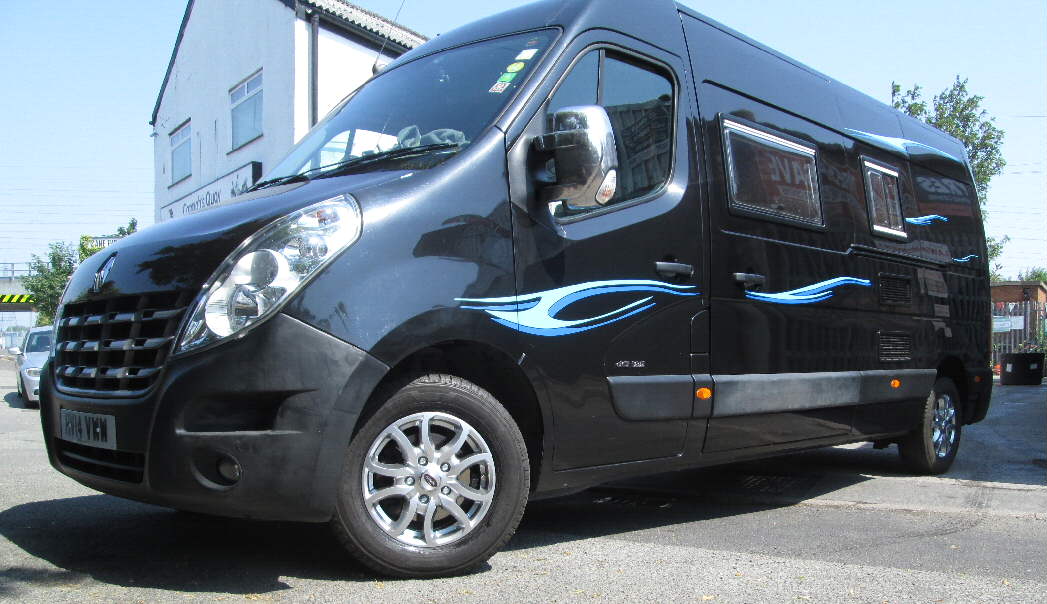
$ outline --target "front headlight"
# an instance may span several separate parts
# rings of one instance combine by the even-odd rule
[[[31,368],[26,369],[26,375],[30,377],[34,377],[35,378],[40,376],[40,368],[36,368],[35,367]]]
[[[362,221],[359,206],[351,196],[341,195],[294,212],[266,226],[239,246],[223,263],[204,287],[205,292],[184,324],[175,354],[196,349],[232,336],[263,320],[272,314],[311,277],[359,237]]]

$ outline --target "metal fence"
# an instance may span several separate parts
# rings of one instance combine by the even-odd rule
[[[1047,346],[1047,303],[1041,302],[1027,301],[1023,302],[997,302],[993,304],[993,326],[992,341],[994,366],[999,363],[1001,355],[1016,352],[1042,351],[1042,347]]]
[[[10,279],[27,276],[31,273],[28,263],[0,262],[0,279],[6,278]]]

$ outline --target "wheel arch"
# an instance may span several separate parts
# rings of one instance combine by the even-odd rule
[[[962,362],[958,357],[953,356],[949,356],[942,359],[937,368],[937,373],[939,378],[946,377],[952,380],[960,396],[961,401],[962,423],[968,423],[968,419],[972,416],[973,410],[971,406],[967,372]]]
[[[505,407],[518,426],[525,441],[531,468],[531,490],[537,485],[544,452],[545,422],[543,411],[532,383],[519,364],[506,353],[490,345],[470,340],[447,340],[417,349],[394,364],[374,389],[362,410],[353,432],[353,437],[367,419],[395,392],[419,376],[429,373],[445,373],[465,379],[486,390]]]

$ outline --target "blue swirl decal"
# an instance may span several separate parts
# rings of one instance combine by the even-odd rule
[[[833,288],[845,285],[854,285],[869,287],[873,284],[870,280],[851,277],[839,277],[804,287],[779,293],[766,293],[746,291],[746,297],[758,301],[782,304],[808,304],[820,302],[831,298],[834,294]]]
[[[652,296],[646,296],[609,312],[588,318],[573,320],[556,319],[555,315],[574,302],[603,294],[629,292],[654,292],[680,296],[697,296],[694,286],[676,285],[656,281],[640,280],[610,280],[589,282],[518,296],[479,299],[457,298],[463,309],[481,310],[489,314],[495,322],[528,334],[551,337],[575,334],[613,323],[645,311],[655,306]]]
[[[972,254],[961,258],[953,258],[953,261],[961,263],[966,263],[978,258],[980,257],[976,254]]]
[[[936,214],[923,216],[920,217],[906,218],[905,221],[912,224],[924,226],[929,225],[936,221],[948,222],[949,218]]]

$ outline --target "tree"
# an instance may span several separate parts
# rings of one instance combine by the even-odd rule
[[[53,243],[49,245],[49,251],[46,259],[33,255],[29,267],[29,275],[21,278],[22,284],[33,297],[37,313],[37,325],[48,325],[54,322],[61,296],[69,279],[77,266],[89,257],[104,248],[92,246],[92,237],[82,234],[77,247],[64,243]],[[122,226],[118,228],[116,233],[107,237],[124,237],[137,231],[137,219],[131,218],[126,227]]]
[[[61,296],[69,279],[76,267],[77,250],[69,244],[59,242],[50,244],[47,258],[40,258],[34,254],[29,264],[30,274],[21,278],[22,284],[33,297],[38,314],[37,326],[53,324]]]
[[[117,230],[116,236],[121,237],[125,237],[137,231],[137,219],[132,217],[129,221],[126,227],[121,226]]]
[[[79,242],[79,261],[82,262],[92,255],[100,251],[105,248],[92,245],[93,237],[86,235],[82,235]],[[123,238],[137,231],[137,219],[132,217],[129,221],[126,227],[122,226],[118,227],[117,232],[103,237],[110,237]]]
[[[1005,279],[1002,273],[1003,265],[995,260],[1001,255],[1004,245],[1010,240],[1010,236],[1005,236],[1000,239],[996,239],[991,237],[987,237],[987,252],[990,268],[990,281],[995,282],[1005,281]]]
[[[1021,281],[1028,281],[1047,282],[1047,268],[1041,267],[1033,267],[1022,273],[1019,273],[1018,280]]]
[[[921,87],[917,85],[902,93],[899,84],[891,83],[891,100],[894,107],[953,136],[962,142],[969,157],[980,206],[984,206],[991,179],[1000,173],[1006,164],[1001,151],[1002,144],[1005,132],[995,125],[995,118],[980,106],[985,97],[970,94],[967,88],[968,80],[957,75],[953,84],[931,99],[930,105],[924,100]],[[991,280],[1001,280],[1002,265],[996,262],[1009,238],[1005,236],[1001,239],[987,238],[988,260]]]
[[[980,204],[984,205],[989,184],[992,178],[1000,173],[1006,164],[1001,151],[1004,131],[995,126],[995,118],[991,116],[980,106],[985,97],[970,94],[967,89],[968,80],[957,77],[951,86],[932,98],[930,110],[922,95],[922,88],[917,85],[902,94],[898,83],[892,82],[891,100],[894,107],[953,136],[962,142],[968,153]]]
[[[78,263],[81,263],[94,254],[105,248],[92,245],[92,237],[88,235],[81,235],[78,248]]]

